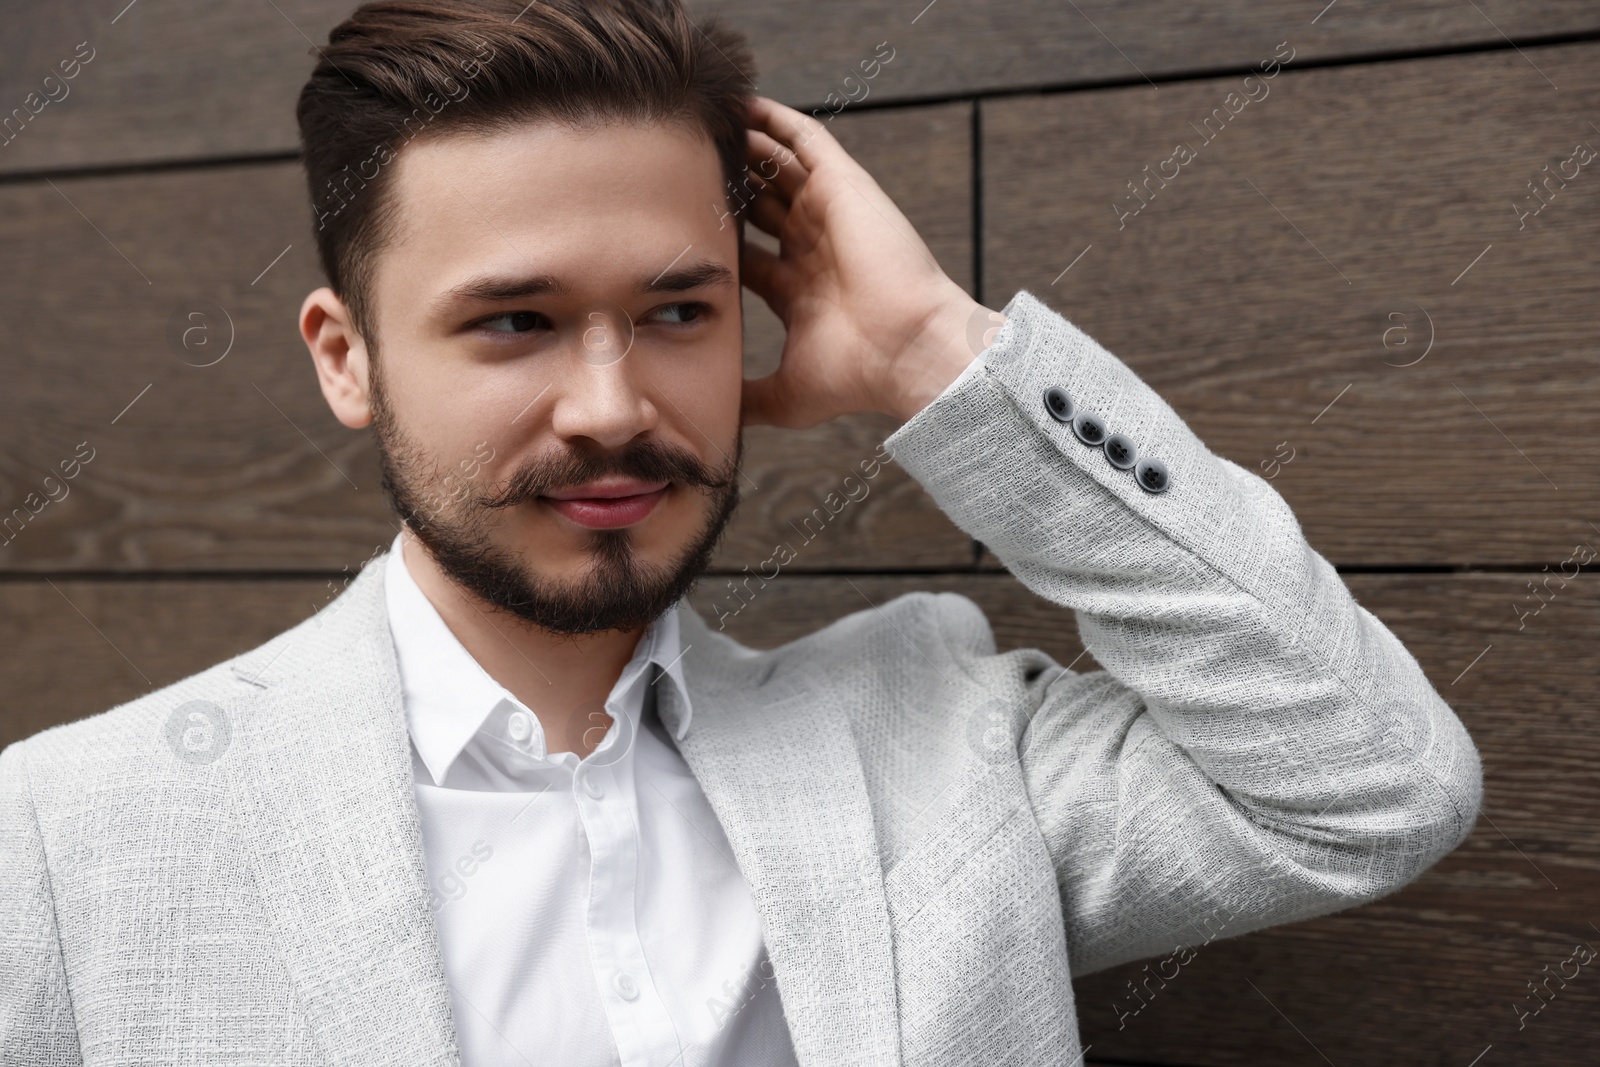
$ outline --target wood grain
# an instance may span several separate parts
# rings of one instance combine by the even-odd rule
[[[30,578],[0,582],[0,646],[5,648],[4,672],[6,695],[0,720],[0,748],[53,725],[91,716],[165,686],[250,649],[311,616],[342,588],[342,581],[332,579],[210,580],[99,580]]]
[[[822,0],[804,5],[766,0],[735,0],[705,7],[726,12],[752,39],[763,91],[796,104],[822,103],[827,91],[844,92],[841,79],[882,40],[896,48],[895,59],[873,83],[867,101],[1129,82],[1253,66],[1287,38],[1310,60],[1386,56],[1439,48],[1505,44],[1502,31],[1513,38],[1592,31],[1600,27],[1600,13],[1580,1],[1476,3],[1479,9],[1445,0],[1409,0],[1402,4],[1302,2],[1287,0],[1224,0],[1203,4],[1183,4],[1162,0],[1018,0],[1002,4],[917,0],[908,4],[878,0]]]
[[[1047,301],[1141,374],[1218,454],[1274,481],[1320,552],[1344,565],[1518,564],[1559,560],[1600,509],[1599,355],[1593,313],[1600,287],[1600,168],[1584,166],[1522,230],[1512,203],[1533,199],[1525,183],[1569,158],[1580,141],[1600,150],[1600,45],[1586,44],[1359,66],[1282,72],[1248,87],[1239,77],[982,103],[985,302],[998,307],[1022,288]],[[1215,108],[1224,110],[1206,140],[1200,124]],[[1143,201],[1128,188],[1152,173]],[[1195,153],[1186,165],[1174,153],[1181,144]]]
[[[336,422],[324,401],[294,321],[304,294],[320,284],[299,168],[291,163],[0,185],[0,325],[8,339],[7,389],[0,396],[0,516],[12,515],[82,443],[94,454],[58,502],[30,505],[0,552],[0,570],[109,571],[333,570],[365,559],[396,531],[379,485],[376,453],[365,432],[352,433]],[[953,279],[971,285],[970,103],[837,117],[837,134],[903,209]],[[747,434],[745,498],[717,565],[732,571],[761,563],[872,454],[895,425],[887,418],[861,415],[798,434],[757,427]],[[969,566],[973,549],[914,481],[892,465],[870,482],[868,495],[833,518],[793,565],[798,569]],[[782,325],[757,297],[746,293],[748,374],[764,374],[777,365]],[[207,306],[210,345],[188,351],[170,339],[173,319]]]
[[[1401,638],[1470,729],[1485,761],[1486,815],[1464,846],[1401,892],[1357,910],[1202,947],[1193,961],[1133,1017],[1126,983],[1145,977],[1139,964],[1079,980],[1077,994],[1085,1042],[1110,1062],[1271,1066],[1321,1062],[1305,1038],[1341,1067],[1409,1063],[1463,1066],[1492,1042],[1496,1061],[1548,1065],[1584,1062],[1571,1050],[1591,1034],[1600,988],[1587,969],[1520,1033],[1512,1007],[1547,962],[1554,968],[1580,939],[1600,947],[1593,904],[1600,885],[1600,782],[1590,771],[1600,757],[1600,709],[1594,705],[1590,652],[1600,638],[1600,576],[1587,571],[1555,594],[1519,631],[1510,605],[1525,593],[1526,576],[1501,574],[1355,575],[1346,580],[1354,595]],[[131,698],[245,649],[307,616],[335,591],[321,580],[55,580],[13,578],[0,584],[0,644],[7,648],[8,697],[0,744]],[[973,598],[989,615],[1000,648],[1041,647],[1066,664],[1081,651],[1071,613],[1037,598],[1005,574],[844,577],[785,575],[762,591],[727,627],[741,641],[768,648],[911,590],[957,591]],[[707,584],[691,598],[703,615],[718,591]],[[1075,669],[1095,669],[1085,655]]]
[[[861,97],[860,82],[844,83],[883,41],[895,56],[868,85],[861,105],[1022,89],[1126,82],[1251,66],[1287,38],[1309,59],[1384,56],[1430,49],[1504,45],[1505,35],[1516,38],[1600,31],[1600,10],[1586,0],[1418,0],[1386,5],[1345,0],[1329,6],[1297,0],[1223,0],[1207,4],[1178,4],[1165,0],[1021,0],[1004,4],[877,0],[726,0],[691,5],[698,19],[717,11],[748,34],[758,62],[760,91],[799,106],[824,106],[830,92]],[[16,141],[0,149],[0,172],[52,170],[142,162],[294,152],[297,142],[293,103],[313,64],[313,42],[325,42],[328,30],[356,6],[322,0],[227,3],[201,0],[57,0],[8,18],[0,44],[0,109],[16,108],[78,41],[91,41],[97,56],[59,104],[46,105]]]

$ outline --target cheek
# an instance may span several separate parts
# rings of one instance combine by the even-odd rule
[[[682,416],[670,407],[663,415],[675,421],[694,420],[688,429],[700,452],[709,452],[708,460],[720,461],[722,456],[704,440],[709,436],[725,449],[736,434],[740,416],[743,376],[742,337],[738,322],[720,328],[697,352],[693,360],[667,383],[672,403],[682,410]]]
[[[460,378],[432,380],[424,373],[397,383],[395,374],[384,376],[384,400],[405,444],[420,454],[410,457],[425,464],[417,473],[436,472],[435,486],[449,500],[463,494],[468,485],[481,479],[486,468],[484,441],[491,436],[490,428],[508,422],[510,417],[500,418],[495,403],[505,399],[486,386],[464,388]]]
[[[726,401],[730,400],[737,409],[743,380],[744,348],[743,323],[738,305],[725,317],[712,352],[708,366],[713,366],[722,391],[719,395]]]
[[[458,474],[457,461],[470,454],[473,434],[477,424],[471,417],[472,408],[458,404],[455,397],[418,395],[409,406],[395,412],[398,424],[407,441],[435,464],[442,478]]]
[[[391,359],[388,350],[380,354],[383,397],[406,439],[436,459],[443,473],[469,474],[497,451],[505,429],[526,402],[525,387],[509,365],[500,367],[473,366],[455,357],[446,346],[426,346],[414,343],[403,359]]]

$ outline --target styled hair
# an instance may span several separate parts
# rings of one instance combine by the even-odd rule
[[[754,92],[754,65],[744,36],[711,18],[695,25],[679,0],[534,0],[394,0],[365,3],[334,30],[298,100],[297,113],[319,255],[329,284],[349,308],[356,330],[373,342],[370,292],[375,256],[394,235],[395,214],[389,189],[395,157],[411,140],[455,132],[495,132],[531,121],[555,120],[577,127],[612,121],[684,124],[689,132],[704,133],[718,152],[729,195],[746,171],[745,104]],[[742,247],[744,216],[735,213]]]

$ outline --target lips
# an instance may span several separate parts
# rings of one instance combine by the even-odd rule
[[[593,529],[612,529],[630,526],[645,519],[665,496],[669,483],[661,482],[652,483],[633,480],[611,480],[591,483],[547,494],[541,499],[559,513],[576,524]]]

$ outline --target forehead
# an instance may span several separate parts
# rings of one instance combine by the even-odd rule
[[[556,121],[538,121],[491,132],[448,133],[410,143],[396,157],[389,192],[393,233],[379,257],[376,286],[395,295],[424,299],[487,271],[554,273],[577,290],[586,285],[599,289],[625,279],[631,284],[641,269],[662,268],[689,248],[735,267],[737,252],[733,215],[727,215],[720,158],[707,134],[690,124],[601,123],[577,128]]]

